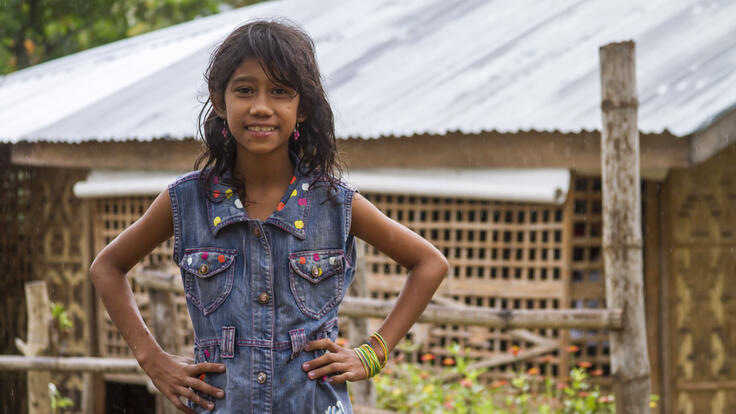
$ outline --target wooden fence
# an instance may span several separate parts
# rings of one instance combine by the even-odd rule
[[[515,355],[504,355],[474,363],[470,368],[487,368],[525,360],[553,352],[559,348],[557,341],[537,335],[527,330],[538,328],[579,329],[603,329],[620,330],[622,326],[622,311],[589,309],[575,310],[531,310],[503,311],[456,305],[430,304],[418,321],[430,323],[448,323],[466,326],[478,326],[509,329],[512,336],[536,345]],[[25,284],[26,302],[29,315],[27,341],[15,340],[22,355],[0,355],[0,371],[28,371],[28,390],[29,412],[33,414],[50,413],[48,384],[50,371],[85,372],[128,374],[141,374],[142,370],[134,358],[55,357],[46,355],[51,347],[50,334],[52,322],[46,281],[34,281]],[[180,278],[176,275],[153,271],[146,271],[133,275],[133,279],[153,292],[151,306],[162,309],[153,312],[152,329],[163,348],[175,347],[170,338],[162,338],[162,333],[173,310],[172,295],[183,292]],[[338,315],[356,320],[367,318],[385,318],[393,307],[393,301],[348,296],[344,299]],[[172,407],[159,395],[160,404],[157,412],[164,412]],[[355,411],[372,412],[372,407],[358,407]],[[444,381],[455,380],[453,376],[445,376]],[[156,392],[155,388],[149,383],[149,391]]]

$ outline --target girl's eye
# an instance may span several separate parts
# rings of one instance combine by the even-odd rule
[[[240,87],[236,89],[237,92],[245,94],[252,94],[253,92],[253,88],[249,87]]]
[[[272,94],[277,97],[282,97],[286,98],[288,97],[292,97],[297,94],[292,90],[292,89],[284,87],[274,87],[272,90]]]

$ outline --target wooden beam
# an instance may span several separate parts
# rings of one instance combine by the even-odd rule
[[[606,302],[608,307],[624,310],[623,331],[611,331],[610,336],[611,370],[617,413],[636,414],[649,413],[650,383],[650,367],[648,358],[643,289],[640,176],[639,171],[639,137],[637,125],[638,104],[636,91],[635,46],[633,41],[609,44],[600,48],[600,67],[603,129],[601,142],[603,215],[603,252],[606,288]]]
[[[600,169],[600,136],[598,132],[587,132],[566,134],[550,132],[529,132],[507,133],[490,132],[478,134],[421,135],[401,138],[355,139],[338,140],[338,149],[348,168],[557,168]],[[11,163],[21,165],[106,169],[162,170],[183,171],[191,170],[196,159],[202,152],[198,142],[190,139],[181,141],[165,140],[118,142],[48,143],[20,143],[11,145]],[[675,167],[689,166],[689,140],[666,134],[642,135],[641,167],[648,170],[664,170]]]
[[[20,165],[77,168],[154,170],[188,171],[192,169],[194,162],[201,153],[200,144],[193,140],[176,141],[172,140],[154,140],[143,142],[134,141],[120,142],[88,142],[72,144],[68,143],[31,143],[25,142],[12,145],[11,150],[11,163]]]

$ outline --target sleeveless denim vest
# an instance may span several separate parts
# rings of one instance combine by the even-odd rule
[[[235,413],[352,413],[346,384],[331,384],[324,379],[310,380],[300,365],[321,355],[326,351],[302,351],[306,342],[326,337],[336,341],[338,329],[337,310],[354,275],[355,251],[354,238],[350,233],[351,205],[354,189],[342,183],[331,193],[327,183],[302,175],[297,166],[291,182],[276,211],[264,221],[248,217],[235,189],[227,187],[220,177],[213,177],[210,188],[212,201],[205,197],[199,184],[199,172],[188,173],[169,186],[174,223],[175,240],[173,258],[180,268],[195,336],[194,347],[195,363],[213,362],[226,364],[226,373],[205,375],[204,381],[224,390],[225,398],[204,397],[214,402],[215,408],[211,411],[189,404],[199,412]]]

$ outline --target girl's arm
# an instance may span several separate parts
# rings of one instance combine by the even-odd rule
[[[127,228],[99,253],[90,267],[90,277],[109,315],[133,352],[140,365],[156,386],[179,410],[189,413],[196,413],[183,404],[178,397],[182,396],[206,408],[210,408],[210,402],[194,393],[190,387],[219,398],[224,395],[222,391],[194,377],[207,372],[224,372],[224,364],[202,363],[195,366],[188,364],[184,358],[168,354],[161,349],[142,319],[133,294],[125,275],[131,268],[161,243],[169,239],[173,233],[173,220],[168,190],[164,190],[156,199],[140,219]]]
[[[386,216],[365,198],[356,192],[353,199],[351,233],[380,250],[409,271],[407,280],[393,308],[378,330],[379,334],[385,339],[389,353],[405,335],[423,312],[448,271],[449,264],[442,254],[430,243],[404,226]],[[331,352],[309,362],[305,370],[313,370],[310,374],[311,378],[317,378],[336,372],[343,372],[331,378],[333,382],[355,381],[366,378],[364,368],[353,351],[338,347],[327,338],[308,343],[309,349],[327,349]],[[378,344],[371,339],[372,346],[381,361],[386,358]]]

